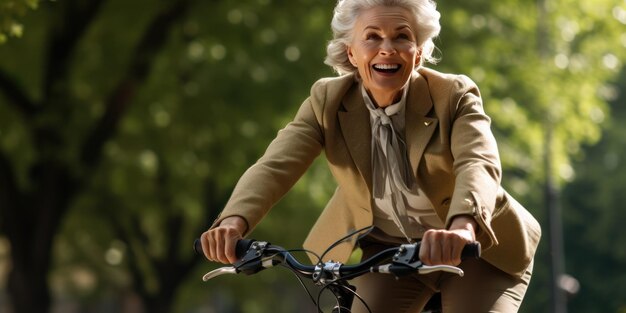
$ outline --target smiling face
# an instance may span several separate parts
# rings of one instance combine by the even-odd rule
[[[415,22],[410,11],[399,7],[378,6],[363,11],[358,17],[355,24],[352,41],[347,48],[348,56],[352,64],[356,66],[365,88],[380,107],[384,107],[397,101],[401,95],[401,90],[410,77],[413,70],[420,59],[417,43]]]

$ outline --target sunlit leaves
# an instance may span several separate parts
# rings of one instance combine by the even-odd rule
[[[24,26],[21,21],[23,16],[27,14],[29,10],[37,9],[39,0],[2,0],[0,3],[0,44],[4,43],[11,37],[21,37],[24,32]]]
[[[63,266],[82,272],[86,263],[95,268],[98,286],[129,287],[131,253],[140,261],[151,291],[159,288],[149,261],[161,259],[169,253],[177,253],[182,259],[191,257],[190,242],[222,207],[240,174],[259,157],[276,132],[291,119],[316,79],[334,74],[323,62],[334,1],[223,0],[196,1],[186,17],[166,35],[167,43],[150,65],[150,75],[137,87],[137,93],[115,133],[103,150],[103,161],[74,203],[58,245],[58,277],[68,273]],[[506,188],[517,195],[537,199],[541,194],[538,187],[545,176],[543,165],[546,127],[554,129],[552,157],[555,162],[553,175],[563,183],[576,178],[578,168],[572,166],[572,158],[580,158],[582,145],[595,143],[612,118],[606,104],[620,94],[611,80],[624,65],[626,46],[625,1],[598,0],[594,1],[547,0],[548,15],[541,21],[535,1],[504,0],[498,1],[479,0],[463,2],[439,1],[443,31],[435,43],[440,49],[441,63],[433,67],[441,71],[466,74],[477,82],[500,146]],[[104,114],[107,96],[125,73],[137,42],[155,14],[169,2],[108,0],[81,39],[68,64],[68,78],[57,82],[67,94],[59,101],[44,104],[59,110],[34,121],[62,130],[60,154],[80,174],[83,170],[76,165],[78,145],[95,121]],[[35,1],[4,0],[1,5],[14,5],[9,11],[0,6],[0,36],[23,33],[22,38],[6,42],[0,51],[0,67],[34,102],[43,98],[41,87],[48,34],[61,2],[44,1],[33,11]],[[256,231],[261,238],[279,238],[281,244],[297,247],[335,187],[321,157]],[[28,126],[4,96],[0,100],[0,147],[10,158],[22,186],[30,185],[29,167],[38,157]],[[165,232],[169,222],[182,216],[183,227],[179,251],[166,251],[173,234]],[[608,169],[618,169],[621,163],[620,151],[614,148],[597,162]],[[189,295],[198,292],[228,297],[218,287],[196,286],[184,294],[189,303],[199,303]],[[258,289],[247,282],[237,284],[238,291]],[[120,229],[133,233],[128,242],[120,238]],[[548,42],[540,42],[538,32],[544,26]],[[26,25],[24,29],[3,23],[7,21]],[[75,286],[89,280],[80,274]],[[263,282],[271,282],[278,278],[267,276]],[[232,307],[236,301],[221,300]],[[267,298],[274,292],[267,288]]]
[[[605,117],[605,123],[611,125],[604,129],[602,138],[597,145],[585,148],[586,157],[574,163],[577,174],[575,179],[563,189],[563,206],[567,213],[564,217],[567,239],[565,249],[567,256],[566,263],[568,271],[580,280],[585,291],[573,298],[571,304],[581,312],[598,309],[598,305],[602,304],[600,309],[607,312],[623,310],[626,304],[620,292],[626,283],[626,276],[615,269],[626,261],[626,254],[623,249],[616,249],[616,243],[626,240],[624,235],[622,222],[626,217],[621,205],[625,201],[623,187],[626,182],[626,160],[623,156],[626,145],[626,129],[623,122],[626,115],[623,104],[626,99],[625,94],[622,93],[611,102],[612,115]],[[616,82],[622,89],[626,88],[626,72],[622,72],[621,78]],[[603,284],[594,284],[600,280]]]
[[[613,1],[602,1],[591,3],[562,0],[547,1],[547,13],[541,21],[536,2],[522,1],[480,1],[464,4],[440,3],[443,27],[442,40],[438,44],[442,51],[443,58],[440,66],[445,70],[468,74],[477,81],[483,93],[486,108],[493,118],[493,124],[501,145],[507,147],[502,151],[505,164],[525,171],[528,179],[537,180],[543,176],[542,159],[544,152],[542,133],[549,127],[554,129],[554,145],[551,156],[557,163],[554,175],[566,180],[571,179],[571,175],[563,175],[559,168],[570,168],[571,156],[579,153],[581,143],[592,143],[598,140],[601,128],[602,116],[606,115],[606,93],[599,93],[605,89],[606,82],[621,68],[626,49],[619,43],[626,32],[622,20],[624,3],[617,4]],[[516,166],[512,160],[521,158],[508,153],[531,156],[530,163],[523,162]],[[544,40],[537,36],[541,30],[549,35]],[[541,51],[541,46],[547,47],[547,53]]]

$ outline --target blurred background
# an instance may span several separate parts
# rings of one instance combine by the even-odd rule
[[[335,0],[0,0],[0,313],[61,312],[205,312],[314,312],[298,282],[285,270],[268,271],[253,277],[227,276],[202,284],[201,275],[217,266],[193,254],[192,243],[220,212],[240,174],[259,157],[276,132],[292,118],[317,78],[335,75],[323,62]],[[440,0],[442,34],[436,41],[441,62],[430,67],[440,71],[466,74],[478,83],[498,141],[504,169],[503,185],[541,221],[545,233],[535,263],[535,273],[521,312],[626,312],[626,235],[623,225],[626,220],[626,66],[626,0],[488,0],[460,1]],[[335,187],[322,156],[251,236],[287,247],[298,247]]]

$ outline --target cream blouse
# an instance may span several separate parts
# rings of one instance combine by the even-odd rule
[[[372,198],[373,205],[374,225],[388,235],[393,237],[417,239],[422,237],[424,232],[429,229],[435,228],[440,229],[444,228],[444,222],[440,220],[429,200],[420,189],[418,185],[416,183],[408,194],[404,194],[407,200],[407,204],[406,208],[408,217],[408,226],[405,230],[405,235],[394,221],[392,214],[384,203],[380,199]],[[403,89],[403,94],[399,102],[393,104],[385,108],[384,111],[390,118],[396,133],[405,141],[405,117],[406,97],[409,87],[408,82]],[[376,117],[372,112],[376,107],[363,86],[361,86],[362,94],[366,105],[370,110],[370,121],[372,125]],[[374,138],[372,138],[372,151],[374,148]]]

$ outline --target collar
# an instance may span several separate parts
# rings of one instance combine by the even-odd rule
[[[399,113],[399,116],[403,116],[404,111],[406,106],[406,100],[411,79],[409,79],[403,87],[402,91],[402,95],[401,99],[397,102],[390,105],[384,108],[385,109],[381,108],[387,116],[392,116]],[[361,91],[365,104],[369,110],[377,110],[378,108],[373,102],[373,101],[367,92],[363,84],[359,84],[361,85]]]

